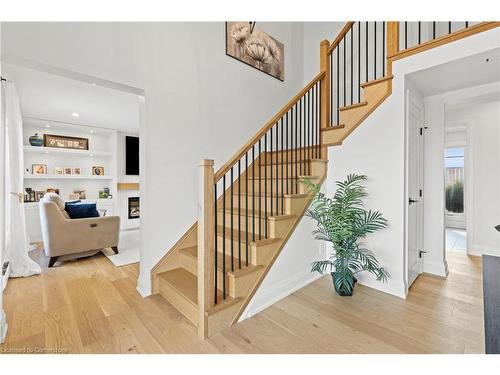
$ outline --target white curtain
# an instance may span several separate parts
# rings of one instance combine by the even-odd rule
[[[4,105],[4,116],[6,137],[5,140],[5,162],[6,166],[5,175],[6,180],[5,191],[5,228],[6,256],[3,258],[10,261],[10,277],[24,277],[33,275],[41,272],[40,266],[29,257],[28,253],[30,247],[26,228],[25,215],[23,204],[24,190],[23,185],[23,169],[24,164],[23,155],[23,143],[22,118],[19,101],[15,86],[12,82],[3,82],[2,85]]]

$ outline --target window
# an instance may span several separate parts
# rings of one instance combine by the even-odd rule
[[[445,149],[445,178],[446,200],[446,209],[447,213],[464,214],[464,147],[454,147]]]

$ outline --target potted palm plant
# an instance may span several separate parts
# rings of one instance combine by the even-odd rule
[[[305,178],[303,182],[315,195],[306,215],[315,221],[317,226],[313,233],[315,239],[331,243],[333,251],[329,259],[313,262],[311,272],[318,272],[322,274],[328,270],[331,274],[336,292],[342,296],[352,296],[353,290],[357,280],[355,275],[364,270],[375,275],[377,280],[385,282],[389,276],[388,272],[380,266],[378,261],[371,251],[362,247],[359,242],[369,234],[387,227],[387,222],[380,212],[364,209],[362,198],[367,196],[364,185],[367,178],[363,175],[350,174],[345,181],[336,181],[337,189],[332,199],[320,192],[320,186]]]

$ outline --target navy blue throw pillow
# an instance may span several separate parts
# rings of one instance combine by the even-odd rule
[[[96,207],[96,203],[83,203],[67,202],[65,205],[65,209],[70,217],[72,219],[91,218],[100,216],[98,212]]]

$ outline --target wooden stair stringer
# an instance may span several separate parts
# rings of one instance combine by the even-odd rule
[[[335,126],[322,130],[322,138],[323,146],[334,146],[339,145],[376,109],[392,94],[392,80],[393,76],[387,76],[361,85],[362,87],[366,104],[350,108],[340,111],[339,116],[339,121],[344,127]]]
[[[182,267],[182,260],[180,250],[184,248],[192,247],[197,245],[198,233],[197,235],[198,227],[198,222],[196,221],[184,234],[172,247],[157,263],[152,269],[150,275],[151,278],[152,294],[155,295],[160,293],[159,284],[160,286],[159,276],[161,273]]]

